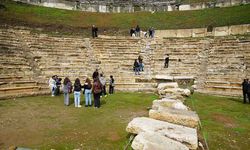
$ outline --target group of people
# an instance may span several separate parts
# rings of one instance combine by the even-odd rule
[[[246,103],[247,102],[247,98],[249,103],[250,103],[250,83],[249,79],[244,79],[244,81],[242,83],[243,97],[243,103]]]
[[[140,75],[140,72],[143,71],[144,71],[144,67],[143,60],[141,56],[139,56],[138,59],[135,59],[133,69],[135,73],[135,75]]]
[[[61,82],[62,79],[57,76],[58,75],[54,75],[50,78],[49,82],[49,86],[51,90],[52,94],[52,96],[59,95],[60,92]]]
[[[149,31],[141,31],[140,27],[139,26],[138,24],[136,27],[137,28],[131,28],[130,31],[130,36],[133,37],[141,37],[142,36],[146,38],[148,37],[153,38],[155,33],[155,31],[153,27],[151,27],[147,30]]]
[[[93,106],[92,105],[92,94],[93,92],[94,102],[94,107],[96,108],[100,108],[101,104],[99,99],[103,96],[107,97],[106,88],[106,80],[102,73],[100,75],[97,69],[96,70],[92,75],[93,81],[93,83],[90,82],[92,81],[88,78],[87,77],[83,85],[81,83],[79,78],[76,78],[74,84],[72,84],[72,83],[68,77],[65,77],[64,81],[63,82],[62,92],[64,93],[64,104],[68,107],[70,103],[69,98],[70,93],[74,92],[74,101],[75,107],[82,107],[81,104],[81,92],[83,92],[85,99],[85,107]],[[60,89],[60,87],[60,86],[57,87],[56,82],[56,76],[51,76],[53,77],[49,80],[49,84],[52,94],[52,96],[56,96],[55,95],[56,88]],[[114,92],[114,85],[115,87],[113,75],[110,76],[109,87],[109,94],[113,94]],[[60,90],[59,90],[59,94],[60,92]]]

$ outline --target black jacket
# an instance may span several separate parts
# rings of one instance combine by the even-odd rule
[[[242,81],[242,84],[243,92],[247,92],[247,90],[249,83],[244,81],[243,83]]]

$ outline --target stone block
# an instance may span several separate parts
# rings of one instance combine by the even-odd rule
[[[160,100],[154,100],[153,102],[152,109],[158,110],[158,109],[160,106],[165,107],[173,108],[175,109],[188,110],[187,106],[184,105],[180,100],[176,100],[167,98],[164,98]]]
[[[142,132],[154,132],[167,137],[171,139],[176,140],[186,145],[188,148],[193,149],[197,149],[198,145],[198,143],[197,130],[192,128],[186,127],[180,125],[176,125],[171,123],[166,122],[157,120],[151,118],[141,117],[137,117],[139,118],[134,118],[128,125],[126,129],[127,132],[131,133],[138,134]]]
[[[149,117],[155,119],[163,121],[167,121],[168,122],[185,126],[189,127],[194,128],[198,127],[199,119],[198,115],[195,112],[186,110],[175,109],[159,106],[158,110],[153,110],[152,108],[149,112]]]
[[[188,147],[181,143],[171,139],[165,136],[151,132],[141,132],[136,136],[131,145],[134,150],[166,150],[166,146],[168,150],[188,150]]]

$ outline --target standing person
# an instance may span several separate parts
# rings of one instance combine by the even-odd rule
[[[100,108],[100,97],[102,90],[102,86],[99,80],[99,78],[94,78],[93,88],[92,89],[94,97],[94,107],[96,108]]]
[[[140,29],[139,25],[137,25],[135,30],[136,32],[136,36],[139,37],[140,37]]]
[[[98,32],[98,28],[94,25],[92,25],[92,37],[94,38],[98,37],[97,32]]]
[[[69,104],[69,95],[72,91],[71,92],[72,88],[72,84],[69,78],[67,77],[66,77],[63,82],[63,87],[64,99],[64,103],[67,107]]]
[[[154,38],[155,32],[154,28],[153,27],[151,28],[152,32],[152,38]]]
[[[109,94],[113,94],[114,93],[114,89],[115,83],[114,79],[112,75],[110,75],[109,89]]]
[[[248,88],[246,90],[249,103],[250,103],[250,82],[248,78],[247,81],[248,82],[246,87]]]
[[[101,98],[104,94],[105,98],[107,96],[106,89],[106,80],[102,73],[101,73],[99,78],[102,85],[102,91]]]
[[[92,77],[93,79],[98,78],[99,78],[99,74],[98,69],[96,69],[93,74]]]
[[[132,28],[130,30],[130,35],[132,38],[133,34],[135,34],[135,30],[136,29]]]
[[[82,88],[79,78],[76,78],[74,85],[74,99],[75,107],[81,107],[80,102],[81,88]]]
[[[91,106],[92,105],[91,94],[92,94],[91,90],[92,86],[91,82],[89,78],[87,78],[85,82],[83,87],[84,87],[85,102],[85,107]]]
[[[139,75],[140,74],[139,71],[139,64],[136,58],[134,62],[134,68],[133,66],[135,74],[135,75]]]
[[[55,77],[56,85],[55,95],[59,95],[60,93],[61,82],[62,78],[58,78],[57,74]]]
[[[139,71],[144,71],[144,67],[143,60],[141,56],[138,57],[139,65]]]
[[[152,33],[153,35],[152,31],[152,27],[150,27],[148,33],[149,31],[149,37],[152,38],[153,37]]]
[[[51,90],[52,96],[55,96],[56,86],[55,75],[53,75],[49,80],[49,86]]]
[[[164,68],[168,68],[169,64],[169,54],[167,54],[167,57],[165,59]]]

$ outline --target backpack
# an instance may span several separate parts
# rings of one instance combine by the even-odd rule
[[[102,88],[100,83],[96,82],[94,84],[94,91],[92,91],[96,94],[101,93],[102,92]]]

